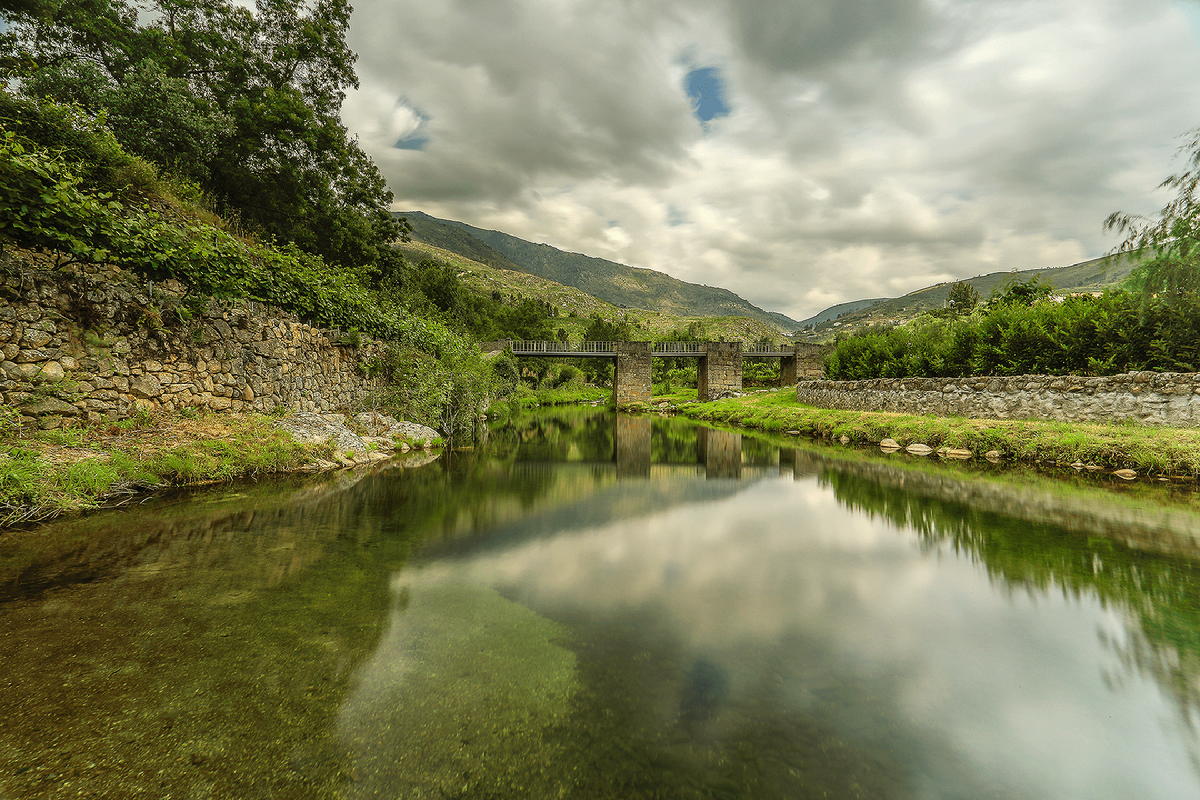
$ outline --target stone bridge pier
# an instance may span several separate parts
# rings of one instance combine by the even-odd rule
[[[614,400],[617,408],[635,402],[650,402],[652,394],[652,365],[651,344],[647,342],[615,342],[614,346],[615,352],[615,367],[613,383]]]
[[[699,400],[710,400],[741,391],[743,374],[741,342],[708,342],[704,352],[698,360],[697,392]],[[615,342],[614,400],[618,407],[636,402],[650,402],[652,395],[652,350],[650,342]]]
[[[742,391],[743,358],[741,342],[708,342],[705,355],[699,359],[698,369],[697,390],[698,399],[702,401],[717,399],[724,395]]]

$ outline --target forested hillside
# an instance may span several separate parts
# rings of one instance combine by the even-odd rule
[[[727,289],[684,282],[653,270],[638,268],[576,253],[569,253],[545,244],[535,244],[501,232],[479,229],[464,223],[437,219],[421,212],[401,213],[411,224],[415,238],[485,263],[492,263],[473,254],[481,252],[480,243],[515,264],[515,268],[580,290],[618,306],[654,311],[684,317],[712,317],[743,316],[764,322],[782,332],[791,333],[799,324],[783,315],[758,308]],[[477,241],[451,236],[447,228],[458,229]]]

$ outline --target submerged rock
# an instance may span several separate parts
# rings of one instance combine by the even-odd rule
[[[580,689],[574,654],[559,643],[568,636],[568,630],[486,587],[459,584],[418,575],[399,588],[388,634],[357,679],[357,688],[342,709],[339,720],[339,737],[355,757],[357,779],[348,792],[348,798],[565,797],[575,778],[563,767],[565,742],[551,733],[568,718],[572,699]]]

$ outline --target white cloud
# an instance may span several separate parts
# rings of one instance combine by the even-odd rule
[[[419,210],[735,291],[760,306],[802,318],[833,302],[911,291],[928,283],[1014,267],[1053,266],[1100,255],[1117,243],[1101,226],[1110,211],[1152,212],[1163,199],[1152,190],[1169,171],[1177,135],[1200,122],[1190,117],[1200,98],[1200,61],[1185,5],[1165,0],[1056,0],[998,3],[975,0],[721,0],[626,3],[615,0],[451,0],[433,5],[404,0],[363,0],[356,5],[351,34],[363,88],[348,100],[343,117],[381,166],[402,208]],[[689,70],[701,67],[718,71],[731,113],[700,124],[684,87]],[[395,142],[420,133],[423,150],[396,150]]]

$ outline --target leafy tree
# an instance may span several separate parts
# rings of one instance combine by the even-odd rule
[[[195,181],[228,212],[250,226],[339,264],[385,272],[399,259],[389,245],[406,235],[406,227],[388,212],[392,196],[376,167],[342,126],[338,114],[347,89],[358,85],[353,69],[355,57],[344,41],[351,13],[347,0],[258,0],[254,13],[227,0],[154,0],[144,8],[130,0],[75,0],[63,3],[27,0],[0,8],[7,29],[0,38],[0,70],[27,95],[75,103],[90,113],[105,113],[110,127],[125,148]]]
[[[586,341],[628,341],[632,339],[632,330],[630,324],[626,321],[610,321],[597,314],[592,317],[584,337]]]
[[[993,291],[991,298],[992,304],[1007,305],[1030,306],[1038,301],[1049,297],[1053,290],[1052,284],[1035,275],[1023,282],[1012,277],[1004,286]]]
[[[1147,250],[1152,257],[1134,271],[1133,281],[1141,291],[1145,301],[1158,294],[1173,295],[1198,292],[1200,287],[1200,175],[1200,128],[1185,134],[1185,141],[1179,152],[1188,167],[1183,172],[1168,176],[1158,187],[1175,189],[1176,196],[1162,208],[1155,219],[1119,212],[1112,213],[1105,222],[1105,230],[1115,229],[1127,236],[1117,249],[1123,252]]]
[[[975,287],[968,283],[960,281],[953,284],[948,294],[948,304],[956,315],[962,315],[969,314],[975,307],[981,298]]]

